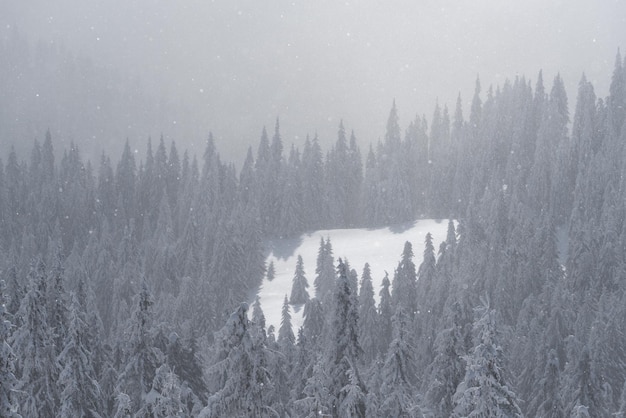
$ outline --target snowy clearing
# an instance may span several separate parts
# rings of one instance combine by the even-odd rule
[[[264,278],[258,293],[268,328],[273,324],[277,331],[280,326],[282,305],[286,294],[289,298],[298,254],[302,256],[306,275],[309,285],[309,295],[314,298],[315,292],[313,284],[315,277],[316,261],[321,238],[330,237],[335,261],[340,258],[348,261],[351,268],[356,270],[360,278],[365,262],[369,263],[377,302],[382,280],[387,270],[391,281],[402,252],[404,244],[408,240],[413,246],[415,266],[420,266],[423,256],[425,235],[430,232],[433,238],[433,242],[436,252],[441,242],[446,238],[448,220],[439,220],[425,219],[402,225],[378,229],[347,229],[321,230],[306,234],[297,239],[289,239],[275,240],[268,243],[269,254],[266,260],[266,265],[273,261],[275,269],[275,278],[271,281]],[[295,334],[302,323],[302,305],[292,306],[292,322]]]

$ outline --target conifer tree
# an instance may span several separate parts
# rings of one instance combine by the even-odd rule
[[[421,409],[416,403],[415,385],[417,380],[417,374],[412,354],[414,350],[410,343],[408,320],[401,305],[394,314],[393,321],[394,338],[388,349],[382,371],[382,382],[380,390],[380,402],[379,415],[384,416],[391,416],[422,417]]]
[[[252,315],[252,320],[253,324],[257,326],[261,330],[263,334],[265,334],[266,324],[266,320],[260,303],[260,299],[257,294],[253,308]]]
[[[187,410],[193,413],[197,413],[206,402],[208,395],[208,388],[204,377],[202,361],[199,358],[196,333],[195,329],[191,329],[186,339],[181,338],[173,331],[167,340],[167,345],[163,348],[166,358],[166,363],[170,370],[164,370],[168,384],[174,389],[180,383],[180,398]],[[167,376],[170,371],[175,374],[175,381],[169,376]]]
[[[19,380],[18,388],[24,396],[20,403],[20,412],[25,416],[56,416],[58,411],[58,395],[56,383],[59,373],[52,333],[47,323],[48,321],[46,309],[47,279],[44,263],[40,260],[32,267],[29,273],[29,289],[21,303],[17,316],[19,317],[21,325],[12,336],[13,346],[18,360],[17,365]]]
[[[585,416],[592,418],[608,416],[609,411],[606,407],[603,397],[603,392],[593,363],[588,348],[583,347],[579,357],[570,367],[565,369],[567,374],[566,380],[561,388],[568,391],[569,397],[566,412],[571,416],[575,416],[584,412]]]
[[[322,303],[326,303],[329,296],[332,292],[335,282],[335,273],[333,264],[334,262],[332,249],[332,245],[328,237],[325,242],[322,236],[320,239],[320,246],[318,252],[316,270],[316,276],[314,282],[316,292],[316,296]]]
[[[325,357],[325,370],[328,376],[329,408],[335,415],[350,416],[344,414],[349,411],[355,416],[365,416],[365,411],[364,397],[355,395],[365,393],[363,385],[358,373],[357,365],[362,354],[362,350],[358,342],[358,316],[357,307],[351,293],[351,288],[345,263],[340,258],[338,266],[338,278],[334,293],[334,311],[332,319],[331,338]]]
[[[50,281],[52,285],[48,289],[48,325],[52,328],[54,335],[54,341],[57,351],[57,356],[63,348],[68,326],[68,308],[69,304],[67,300],[67,296],[65,291],[64,276],[64,270],[62,265],[61,256],[58,252],[61,249],[57,249],[50,274]]]
[[[311,353],[309,343],[305,334],[303,326],[298,329],[298,336],[295,349],[296,349],[294,365],[290,378],[292,387],[291,390],[291,399],[295,402],[305,397],[304,391],[307,381],[311,378],[313,365],[311,359],[313,353]]]
[[[302,194],[301,164],[299,151],[292,145],[287,163],[282,165],[282,179],[283,179],[277,199],[279,200],[279,218],[277,228],[277,232],[279,236],[286,237],[292,236],[301,232],[304,224],[303,215]]]
[[[305,228],[314,230],[323,226],[327,217],[327,212],[328,200],[326,196],[327,190],[324,186],[324,165],[322,151],[316,134],[310,142],[308,136],[303,149],[302,158],[302,205],[306,212],[303,220]]]
[[[80,307],[77,297],[72,293],[64,347],[58,357],[58,361],[62,369],[58,381],[61,388],[59,417],[75,417],[79,416],[90,417],[98,417],[102,407],[101,393],[92,364],[92,354],[86,345],[88,341],[87,334],[87,324],[84,317],[85,313],[80,311]]]
[[[141,290],[135,298],[135,307],[127,325],[126,334],[127,343],[123,350],[125,359],[123,368],[118,378],[117,387],[117,393],[123,393],[128,394],[135,412],[143,407],[146,394],[151,391],[156,369],[163,363],[163,353],[154,345],[153,336],[153,321],[154,317],[153,310],[154,301],[145,279],[142,279]]]
[[[324,309],[321,302],[318,298],[313,298],[308,300],[304,307],[304,313],[303,311],[304,321],[303,328],[307,339],[314,345],[318,344],[323,331],[324,323]]]
[[[620,51],[618,49],[615,60],[614,68],[610,84],[608,102],[610,128],[613,129],[611,133],[615,138],[619,137],[620,133],[623,129],[624,123],[626,119],[626,69],[623,64]]]
[[[0,416],[11,418],[17,418],[21,416],[17,413],[16,395],[15,391],[18,382],[14,374],[15,356],[9,342],[11,324],[8,320],[8,315],[5,304],[6,294],[6,288],[4,280],[0,280]]]
[[[358,299],[359,333],[359,343],[363,350],[363,361],[365,365],[370,364],[377,357],[379,348],[378,342],[376,336],[379,335],[379,320],[374,298],[374,292],[371,275],[370,267],[367,262],[364,266],[359,290]]]
[[[272,262],[271,260],[267,268],[266,277],[268,281],[270,281],[274,280],[275,276],[275,268],[273,260]]]
[[[165,363],[156,369],[151,391],[147,394],[145,403],[139,411],[134,415],[137,417],[163,418],[180,418],[189,416],[189,413],[181,399],[181,389],[180,384],[176,375]]]
[[[209,397],[208,404],[200,413],[198,417],[245,416],[271,416],[274,411],[271,407],[272,380],[267,368],[267,350],[261,341],[252,338],[249,332],[249,322],[247,318],[248,304],[242,303],[239,307],[228,319],[226,323],[217,336],[214,358],[208,371],[213,387],[213,394]]]
[[[417,308],[416,302],[417,296],[416,284],[417,276],[415,265],[413,262],[413,252],[411,242],[405,242],[402,258],[396,270],[392,284],[393,288],[392,299],[396,308],[402,306],[406,313],[411,319],[414,318]]]
[[[460,310],[458,304],[454,304],[449,308],[447,322],[449,327],[439,332],[434,343],[435,358],[429,367],[423,384],[425,395],[425,403],[436,416],[450,416],[453,409],[453,398],[457,388],[465,376],[465,365],[461,357],[465,354],[464,345],[464,337],[462,333],[462,328]]]
[[[491,417],[522,417],[523,415],[518,405],[517,395],[509,388],[504,379],[502,349],[498,342],[495,315],[495,311],[483,306],[478,312],[479,316],[474,325],[474,330],[476,337],[476,344],[470,354],[465,357],[467,363],[465,377],[458,387],[454,397],[454,409],[452,417],[468,417],[472,416]]]
[[[385,271],[385,276],[382,281],[382,287],[379,293],[380,299],[378,310],[380,321],[381,336],[379,340],[380,345],[379,350],[380,353],[386,353],[392,337],[392,321],[393,311],[392,298],[390,292],[391,285],[388,277],[388,273]]]
[[[309,298],[308,291],[306,290],[309,286],[308,282],[305,275],[304,270],[303,260],[301,256],[302,255],[298,255],[296,264],[296,268],[293,279],[292,284],[291,294],[289,300],[290,303],[294,305],[299,305],[303,304],[307,302]]]
[[[285,295],[281,313],[281,324],[279,330],[277,343],[283,348],[283,351],[290,350],[295,342],[295,336],[293,332],[289,302],[287,296]]]
[[[560,372],[557,355],[555,350],[550,350],[547,357],[547,362],[544,377],[540,381],[541,389],[540,394],[542,401],[536,408],[536,415],[547,418],[565,418],[565,413],[561,395],[559,391],[560,387]]]

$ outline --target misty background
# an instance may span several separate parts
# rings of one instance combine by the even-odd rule
[[[565,82],[571,107],[583,71],[601,98],[607,94],[615,53],[623,40],[626,23],[626,2],[615,0],[596,1],[408,1],[290,1],[122,0],[98,1],[62,0],[53,2],[0,0],[0,34],[6,50],[15,45],[28,45],[31,56],[48,56],[56,50],[58,65],[50,70],[52,82],[32,79],[44,72],[46,59],[30,63],[31,71],[22,71],[23,61],[11,61],[10,53],[2,65],[16,78],[0,92],[2,146],[24,144],[24,151],[49,128],[58,143],[76,142],[92,160],[104,150],[116,156],[126,138],[141,151],[148,137],[175,140],[179,146],[200,154],[210,130],[223,157],[240,163],[248,146],[257,144],[263,125],[271,131],[278,116],[284,141],[300,146],[307,134],[318,134],[323,146],[336,140],[339,120],[365,145],[382,137],[392,100],[396,99],[401,126],[405,126],[417,115],[431,117],[436,101],[453,109],[459,92],[467,113],[477,75],[480,79],[483,92],[519,75],[535,81],[540,68],[548,81],[559,71]],[[59,76],[69,59],[79,75]]]

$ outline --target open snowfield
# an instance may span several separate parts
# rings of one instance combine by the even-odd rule
[[[427,232],[431,233],[436,252],[446,237],[448,220],[419,220],[412,223],[379,229],[349,229],[321,230],[306,234],[296,239],[275,240],[268,243],[269,253],[265,263],[274,262],[276,277],[271,281],[264,278],[259,290],[260,303],[266,318],[266,326],[274,325],[277,333],[280,326],[282,305],[286,294],[289,298],[298,255],[302,256],[306,275],[309,285],[309,295],[314,298],[315,292],[313,284],[315,277],[316,261],[321,238],[330,237],[335,261],[340,257],[349,262],[351,268],[357,271],[360,278],[365,262],[369,263],[377,302],[382,280],[387,270],[391,282],[395,270],[400,260],[405,241],[409,241],[413,245],[414,259],[417,268],[421,264],[424,248],[424,242]],[[303,324],[303,305],[292,306],[291,309],[294,332]]]

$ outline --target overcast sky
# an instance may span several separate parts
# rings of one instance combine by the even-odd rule
[[[356,0],[352,1],[210,0],[0,0],[0,22],[6,28],[15,25],[34,41],[58,42],[100,63],[139,76],[158,93],[192,108],[198,137],[204,138],[209,129],[218,137],[218,148],[227,154],[256,144],[263,124],[272,130],[275,118],[280,117],[284,141],[300,143],[307,133],[319,132],[322,141],[335,140],[339,118],[365,144],[383,136],[386,117],[394,98],[400,111],[401,124],[404,128],[416,114],[425,114],[430,119],[436,100],[453,108],[458,92],[462,95],[466,117],[476,77],[480,76],[483,89],[523,74],[534,82],[539,69],[543,69],[548,89],[557,71],[564,77],[572,105],[575,99],[575,89],[583,70],[601,97],[606,95],[617,49],[626,43],[626,0],[523,0],[443,0]],[[167,125],[175,121],[164,121],[160,131],[168,132]]]

